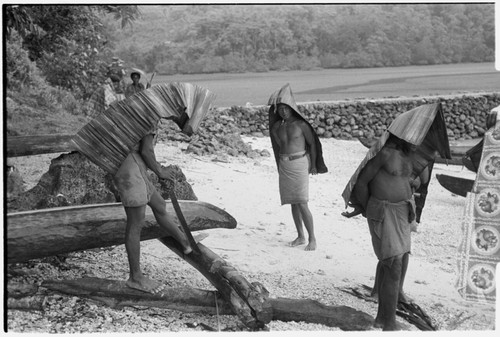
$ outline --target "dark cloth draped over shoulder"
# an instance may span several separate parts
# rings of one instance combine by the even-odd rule
[[[326,173],[329,171],[324,161],[322,147],[320,140],[315,131],[312,127],[302,115],[292,107],[292,108],[297,114],[299,118],[305,122],[312,131],[314,138],[316,146],[316,166],[318,174]],[[277,122],[281,122],[282,120],[281,115],[280,117],[276,110],[276,105],[271,105],[268,113],[269,117],[269,129],[271,132],[273,125]],[[276,141],[270,136],[277,167],[279,164],[279,147]],[[305,150],[309,152],[309,148]]]

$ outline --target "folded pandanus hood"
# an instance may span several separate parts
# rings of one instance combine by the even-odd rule
[[[268,105],[275,106],[278,104],[283,103],[281,104],[286,104],[292,108],[296,113],[304,119],[304,116],[301,115],[298,107],[293,96],[290,85],[286,84],[281,88],[273,93],[269,99],[268,104]]]
[[[436,103],[419,106],[400,115],[392,122],[388,129],[389,132],[401,139],[416,146],[423,146],[423,148],[436,150],[442,158],[451,159],[451,155],[444,116],[440,102]]]
[[[206,115],[215,99],[215,94],[204,88],[188,83],[175,82],[159,84],[135,94],[123,100],[114,103],[105,111],[90,121],[73,137],[73,141],[78,151],[85,155],[97,165],[106,171],[114,174],[128,155],[132,147],[136,144],[147,134],[156,128],[161,118],[173,119],[184,133],[189,134],[195,133]]]
[[[349,202],[357,205],[357,201],[352,199],[351,194],[361,171],[366,165],[383,147],[391,134],[412,144],[417,146],[413,159],[413,178],[418,177],[426,167],[432,166],[437,154],[446,159],[451,159],[451,154],[444,117],[440,103],[419,106],[396,117],[387,130],[371,147],[346,186],[342,194],[346,207]]]

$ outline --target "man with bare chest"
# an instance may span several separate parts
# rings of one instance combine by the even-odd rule
[[[354,211],[341,213],[346,217],[350,217],[363,213],[368,222],[374,250],[379,262],[377,268],[379,281],[376,285],[379,289],[374,289],[379,295],[379,303],[375,326],[381,327],[385,330],[396,330],[396,307],[400,296],[404,296],[402,289],[405,276],[408,265],[408,259],[411,248],[410,225],[415,217],[415,205],[412,195],[411,178],[413,169],[412,162],[412,156],[416,147],[393,135],[390,135],[386,143],[377,155],[368,162],[361,172],[353,192],[360,205],[354,205]]]
[[[293,247],[306,244],[305,251],[313,251],[318,247],[314,231],[313,218],[308,206],[309,198],[309,173],[313,175],[327,173],[328,169],[325,164],[322,152],[322,146],[318,136],[307,120],[301,113],[294,99],[290,85],[286,84],[272,94],[268,102],[269,106],[269,122],[270,138],[279,174],[279,192],[282,205],[290,204],[293,219],[298,235],[289,245]],[[303,226],[308,231],[308,242],[305,237]]]
[[[297,246],[306,243],[303,227],[305,227],[308,233],[308,243],[305,249],[307,251],[315,250],[317,247],[316,239],[314,233],[313,218],[308,206],[308,173],[317,174],[316,161],[316,146],[313,136],[313,132],[307,124],[302,120],[295,116],[293,110],[287,104],[279,104],[277,109],[278,113],[282,120],[274,124],[271,130],[271,136],[278,145],[280,161],[279,164],[279,184],[281,200],[282,204],[291,204],[292,215],[298,233],[298,237],[290,243],[290,246]],[[307,147],[310,151],[305,151]]]

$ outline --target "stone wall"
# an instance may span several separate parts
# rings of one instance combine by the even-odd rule
[[[491,109],[500,105],[500,92],[494,93],[469,94],[450,96],[438,96],[392,99],[321,102],[297,103],[301,113],[315,129],[318,135],[323,138],[349,139],[361,137],[378,137],[388,126],[397,115],[420,105],[438,102],[442,103],[450,140],[466,139],[482,137],[485,132],[485,118]],[[259,136],[268,136],[268,106],[256,106],[250,107],[234,106],[229,108],[218,108],[216,113],[210,113],[204,123],[211,128],[215,125],[219,127],[221,132],[225,132],[225,125],[229,130],[239,129],[241,134]]]

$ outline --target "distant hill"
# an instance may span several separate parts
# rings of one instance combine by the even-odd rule
[[[494,3],[450,3],[441,4],[286,5],[153,5],[139,6],[143,16],[134,23],[133,27],[122,30],[115,26],[109,27],[114,43],[113,51],[128,63],[142,68],[149,72],[156,71],[162,74],[214,73],[221,72],[263,72],[275,70],[304,70],[322,68],[383,67],[392,66],[439,64],[470,62],[494,62]]]

